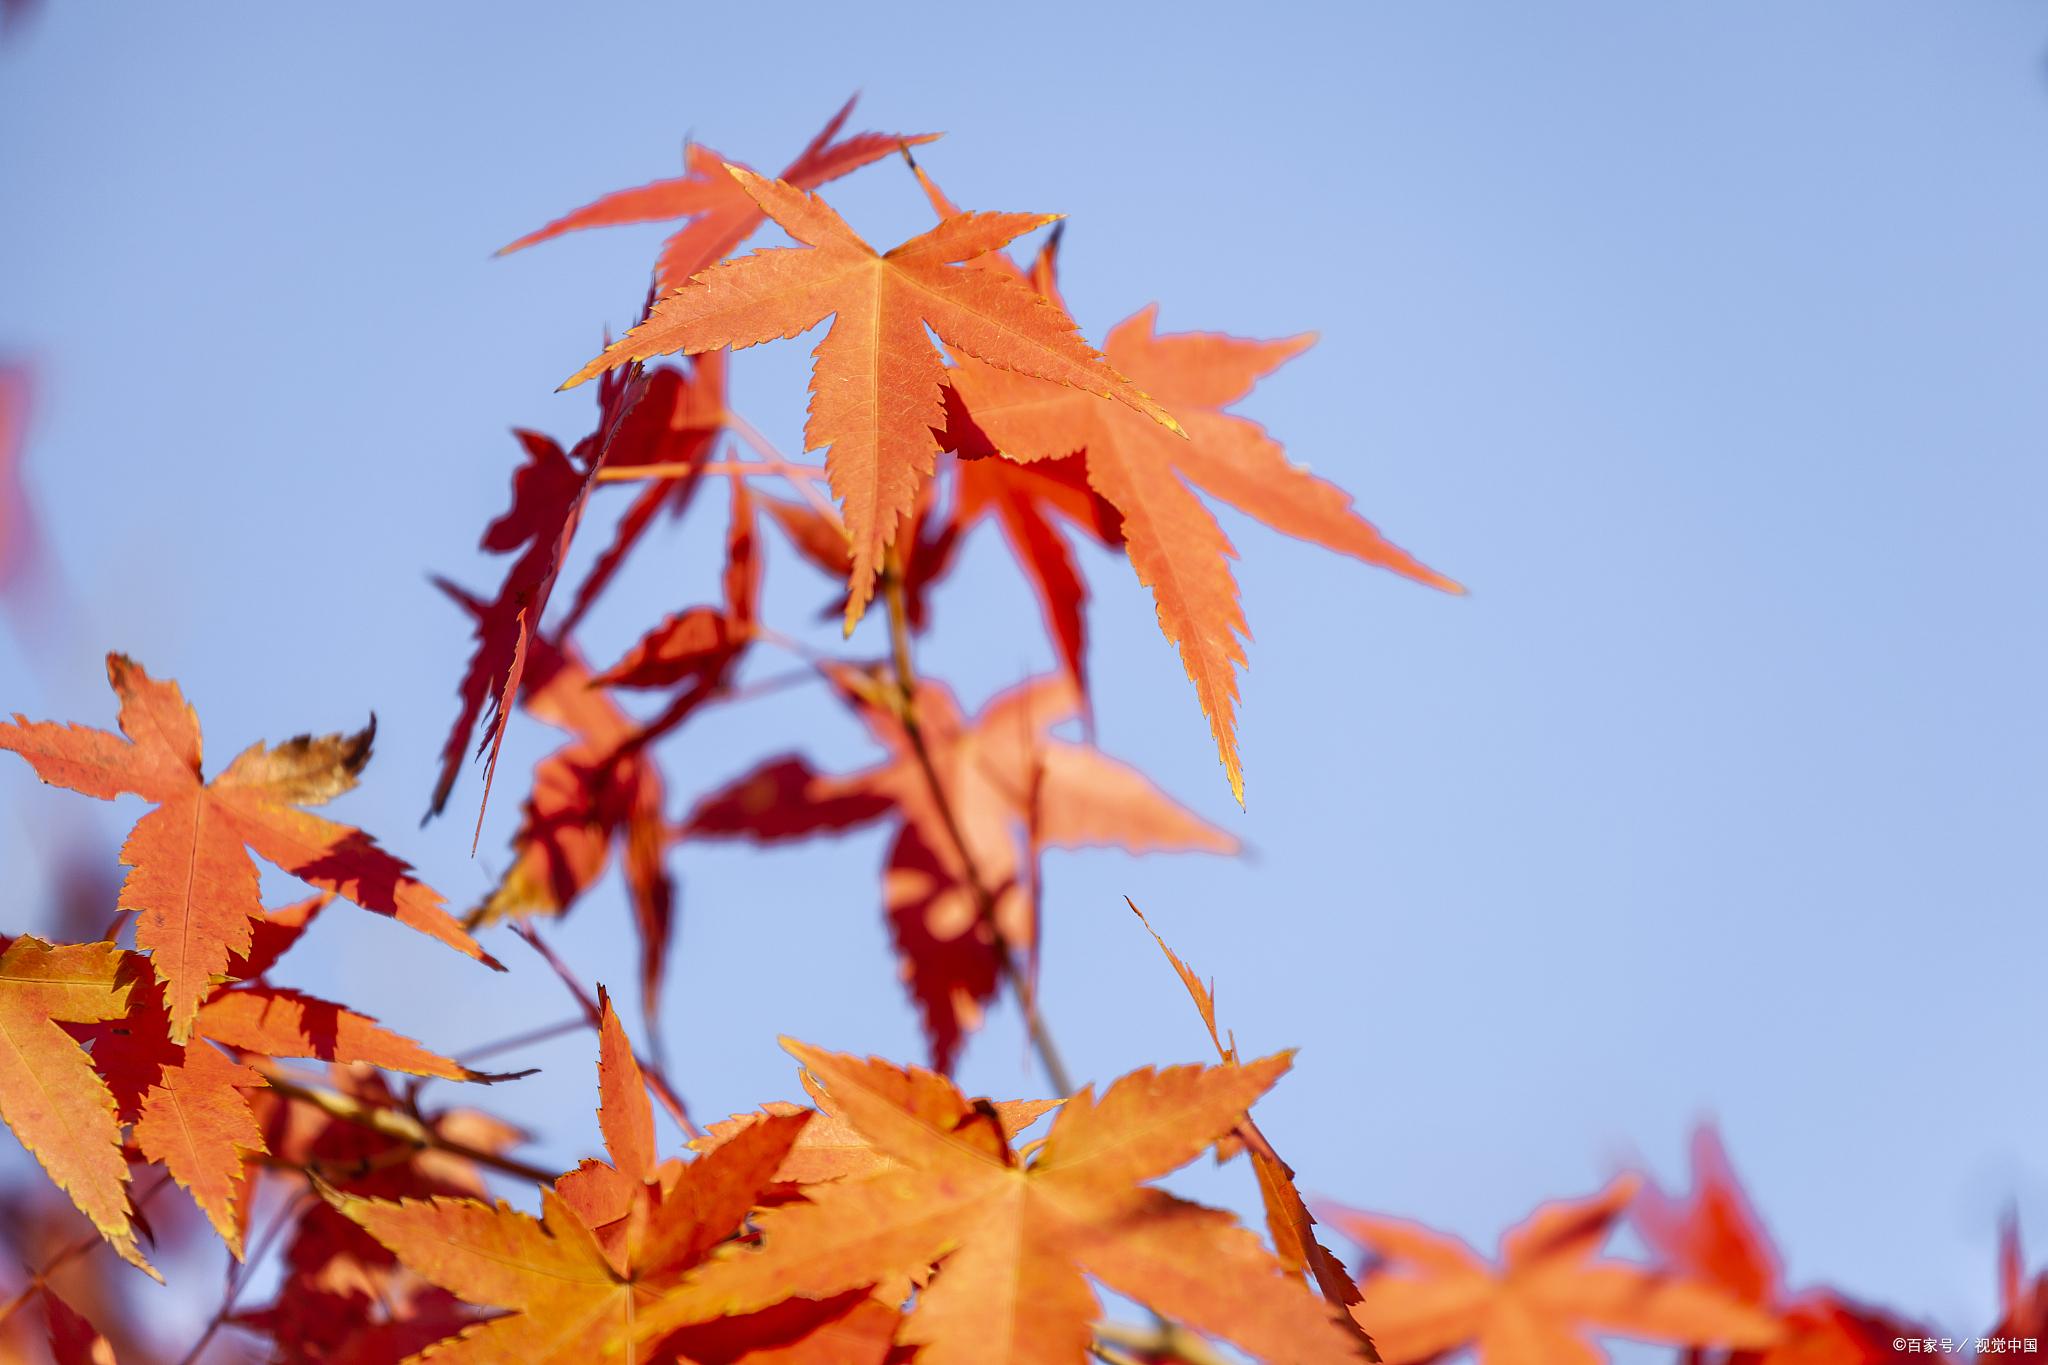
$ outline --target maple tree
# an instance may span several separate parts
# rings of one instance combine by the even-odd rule
[[[110,653],[118,733],[62,722],[0,722],[0,742],[52,786],[148,803],[119,851],[123,880],[77,879],[64,932],[0,934],[0,1116],[48,1179],[7,1200],[4,1239],[27,1275],[0,1305],[0,1351],[70,1362],[146,1359],[161,1346],[98,1247],[149,1276],[201,1245],[227,1252],[228,1285],[185,1365],[250,1344],[277,1361],[736,1365],[1134,1365],[1430,1360],[1465,1349],[1492,1365],[1584,1365],[1607,1334],[1666,1342],[1716,1365],[1873,1361],[1925,1328],[1822,1287],[1795,1291],[1710,1130],[1696,1140],[1693,1191],[1669,1196],[1630,1171],[1593,1197],[1546,1206],[1504,1236],[1497,1261],[1411,1221],[1309,1201],[1255,1115],[1292,1054],[1249,1059],[1218,1021],[1215,988],[1152,934],[1194,1006],[1215,1061],[1141,1064],[1097,1087],[1069,1076],[1037,991],[1047,854],[1085,848],[1236,855],[1241,843],[1098,745],[1091,699],[1087,575],[1073,540],[1130,563],[1191,682],[1234,796],[1245,798],[1235,721],[1249,629],[1212,497],[1283,533],[1450,593],[1461,587],[1397,546],[1235,405],[1314,340],[1159,331],[1149,304],[1091,344],[1060,298],[1056,215],[960,211],[909,153],[934,135],[845,134],[851,100],[775,178],[692,143],[681,176],[605,196],[506,246],[506,252],[601,225],[674,220],[636,324],[570,378],[597,381],[595,421],[571,439],[520,429],[510,502],[479,542],[506,567],[488,596],[437,578],[473,634],[427,807],[438,814],[480,758],[474,853],[506,733],[521,714],[567,736],[534,764],[503,866],[462,917],[365,832],[310,812],[357,786],[376,728],[253,744],[207,779],[198,720],[178,686]],[[653,1045],[680,918],[678,860],[714,840],[777,846],[872,825],[887,831],[877,900],[927,1051],[928,1069],[787,1040],[801,1094],[700,1126],[657,1045],[636,1050],[609,990],[587,983],[542,935],[543,922],[582,910],[616,866],[639,950],[640,1025]],[[454,1057],[281,981],[312,924],[345,900],[502,970],[475,935],[513,934],[571,996],[575,1019]],[[965,542],[992,525],[1043,614],[1051,665],[972,706],[917,661]],[[570,1027],[596,1035],[598,1155],[558,1172],[521,1155],[527,1137],[474,1097],[521,1075],[474,1065]],[[767,691],[813,687],[878,754],[849,772],[769,742],[745,772],[721,780],[672,759],[669,741]],[[724,503],[715,600],[672,595],[621,651],[594,653],[584,624],[657,543],[652,528]],[[813,355],[806,463],[785,457],[730,401],[732,353],[830,322]],[[876,252],[817,192],[900,151],[938,223],[888,252]],[[987,1009],[1007,997],[1021,1015],[1049,1096],[994,1101],[951,1079]],[[23,595],[34,538],[17,480],[26,371],[0,368],[0,591]],[[767,617],[765,565],[785,553],[831,583],[824,610],[844,628],[830,649]],[[1265,1235],[1159,1184],[1206,1153],[1250,1176]],[[2048,1272],[2028,1282],[2016,1225],[2002,1233],[1999,1335],[2048,1334]],[[257,859],[308,885],[308,897],[266,909]],[[1649,1250],[1633,1260],[1601,1252],[1626,1217]],[[594,556],[576,540],[627,492]],[[1333,1229],[1363,1252],[1355,1274],[1323,1239]],[[1150,1323],[1120,1322],[1104,1293],[1141,1305]],[[798,243],[738,253],[772,224]],[[1006,249],[1050,227],[1027,263]]]

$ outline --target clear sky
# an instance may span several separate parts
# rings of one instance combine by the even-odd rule
[[[1264,1123],[1311,1190],[1451,1228],[1485,1245],[1540,1199],[1586,1191],[1634,1155],[1676,1178],[1692,1122],[1715,1114],[1800,1283],[1825,1281],[1961,1333],[1992,1319],[1994,1218],[2009,1199],[2048,1249],[2044,874],[2048,384],[2048,14],[2022,3],[1237,5],[542,5],[101,7],[53,0],[0,55],[0,350],[33,355],[43,381],[27,475],[72,597],[37,645],[0,640],[0,710],[108,724],[100,652],[116,646],[185,684],[219,764],[253,739],[380,721],[367,787],[338,806],[468,905],[501,866],[525,770],[559,735],[519,719],[477,861],[468,858],[473,773],[444,821],[417,830],[468,638],[425,574],[495,583],[474,540],[506,497],[515,423],[578,436],[592,404],[553,387],[636,309],[661,228],[587,234],[498,261],[491,249],[596,194],[674,172],[684,136],[777,166],[857,87],[857,127],[947,133],[924,160],[968,206],[1068,212],[1067,299],[1091,336],[1154,299],[1164,327],[1323,336],[1245,406],[1404,545],[1474,589],[1450,600],[1225,515],[1255,637],[1242,717],[1249,806],[1234,808],[1192,697],[1126,565],[1090,556],[1101,741],[1255,847],[1244,861],[1062,856],[1051,861],[1045,1004],[1072,1063],[1089,1078],[1203,1054],[1199,1025],[1119,897],[1129,893],[1220,991],[1224,1019],[1249,1049],[1302,1048]],[[771,854],[689,848],[664,1040],[694,1108],[711,1116],[794,1090],[774,1035],[917,1057],[877,913],[881,834]],[[292,977],[453,1051],[567,1014],[555,984],[505,935],[506,978],[337,912]],[[975,702],[1050,658],[1022,584],[986,533],[941,598],[927,665]],[[868,754],[855,726],[814,692],[793,692],[688,733],[667,752],[677,802],[788,747],[850,765]],[[42,790],[17,762],[0,766],[10,930],[41,923],[51,822],[90,816],[109,847],[136,813]],[[544,1074],[491,1094],[564,1162],[594,1145],[592,1047],[584,1036],[534,1051]],[[687,522],[590,626],[594,656],[707,589],[716,518]],[[742,356],[735,405],[790,450],[799,446],[805,345]],[[579,970],[627,986],[633,949],[613,882],[557,935]],[[888,243],[927,221],[909,178],[882,164],[833,195],[859,228]],[[963,1078],[1000,1096],[1038,1087],[1008,1011],[970,1047]],[[794,620],[826,599],[826,585],[787,554],[770,560],[769,612]],[[1247,1206],[1250,1184],[1233,1170],[1188,1187]]]

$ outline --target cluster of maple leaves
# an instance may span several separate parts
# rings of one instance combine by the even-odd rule
[[[1498,1264],[1422,1226],[1333,1206],[1321,1211],[1364,1255],[1356,1276],[1318,1240],[1315,1218],[1251,1111],[1291,1065],[1287,1054],[1247,1061],[1217,1024],[1212,991],[1161,941],[1216,1051],[1215,1064],[1138,1069],[1098,1090],[1068,1082],[1036,1003],[1040,855],[1050,848],[1234,851],[1238,844],[1091,742],[1085,586],[1071,536],[1123,555],[1154,597],[1160,629],[1182,660],[1234,795],[1244,796],[1233,721],[1246,638],[1226,540],[1197,488],[1284,532],[1450,592],[1458,587],[1393,545],[1232,405],[1311,341],[1160,332],[1147,306],[1090,346],[1059,299],[1056,227],[1026,267],[1002,250],[1052,216],[959,211],[911,157],[931,137],[843,133],[851,103],[775,178],[691,145],[682,176],[604,197],[506,248],[604,224],[674,220],[641,322],[569,379],[596,382],[597,422],[572,446],[523,430],[511,504],[481,540],[509,564],[490,596],[441,581],[475,635],[428,813],[447,807],[472,751],[483,761],[478,831],[506,728],[518,710],[570,736],[533,770],[504,876],[463,919],[366,834],[309,812],[356,785],[375,729],[253,745],[206,780],[198,720],[176,685],[109,655],[119,733],[16,717],[0,736],[46,782],[97,798],[142,797],[106,935],[86,943],[0,938],[0,1115],[93,1231],[67,1243],[58,1214],[31,1201],[9,1211],[6,1237],[31,1271],[0,1311],[0,1341],[19,1345],[24,1308],[38,1302],[57,1361],[107,1361],[130,1331],[131,1298],[87,1270],[97,1246],[153,1276],[146,1204],[177,1185],[234,1258],[228,1295],[188,1359],[246,1342],[279,1360],[837,1365],[1222,1361],[1214,1340],[1272,1362],[1424,1361],[1468,1346],[1492,1364],[1598,1360],[1592,1335],[1640,1336],[1742,1365],[1873,1360],[1922,1330],[1828,1292],[1792,1293],[1710,1134],[1700,1140],[1694,1193],[1680,1201],[1626,1175],[1591,1199],[1547,1206],[1504,1238]],[[674,930],[674,851],[695,840],[793,841],[872,823],[890,829],[880,901],[932,1064],[912,1068],[787,1041],[807,1097],[698,1127],[662,1068],[641,1063],[607,992],[589,992],[538,935],[619,861],[641,950],[639,992],[650,1030]],[[501,1081],[273,978],[312,923],[338,901],[386,916],[494,968],[473,934],[508,921],[571,988],[599,1042],[597,1122],[606,1155],[556,1175],[518,1157],[519,1133],[480,1110],[428,1104],[424,1083]],[[780,752],[675,810],[659,760],[660,742],[701,714],[751,695],[743,670],[758,651],[784,653],[873,739],[879,758],[849,773]],[[1055,667],[968,711],[913,661],[960,543],[985,520],[995,525],[1040,602]],[[603,667],[578,649],[578,627],[662,520],[681,516],[721,480],[727,509],[719,600],[679,608]],[[805,464],[784,456],[726,402],[728,354],[830,320],[814,354]],[[848,640],[878,600],[887,636],[876,655],[826,655],[761,620],[764,518],[799,559],[826,577]],[[1056,1099],[998,1102],[963,1094],[948,1075],[988,1004],[1008,991],[1026,1017]],[[900,154],[939,221],[885,254],[865,243],[814,191],[850,171]],[[1253,1172],[1266,1236],[1154,1183],[1208,1152]],[[2009,1231],[1999,1336],[2048,1335],[2048,1274],[2028,1286]],[[612,484],[631,494],[582,578],[556,598],[574,538]],[[312,898],[265,909],[255,857],[309,884]],[[1651,1260],[1602,1259],[1609,1233],[1632,1211]],[[1104,1321],[1095,1285],[1150,1308],[1151,1327]],[[252,1266],[278,1248],[268,1303],[241,1304]],[[490,1197],[508,1177],[538,1185],[537,1216]],[[0,434],[13,430],[26,385],[0,375]],[[657,1142],[656,1099],[688,1137],[688,1157]],[[771,221],[798,244],[733,254]]]

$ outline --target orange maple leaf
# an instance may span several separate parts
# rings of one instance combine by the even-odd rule
[[[441,896],[411,876],[409,866],[381,849],[364,833],[303,811],[349,791],[369,758],[375,724],[354,735],[299,736],[276,746],[252,745],[209,783],[202,780],[200,725],[175,682],[152,680],[142,668],[118,653],[107,656],[109,681],[120,700],[119,725],[126,738],[74,725],[29,722],[20,716],[0,727],[0,746],[26,757],[43,781],[103,799],[134,793],[157,805],[136,824],[121,852],[130,870],[120,893],[120,908],[139,912],[135,936],[164,986],[171,1041],[185,1043],[204,999],[252,943],[252,921],[263,915],[252,851],[296,877],[421,931],[493,967],[498,966],[443,909]]]
[[[170,1040],[163,987],[134,959],[138,980],[123,1017],[89,1027],[94,1066],[111,1089],[121,1120],[133,1124],[131,1141],[144,1160],[159,1162],[190,1195],[236,1257],[241,1256],[247,1160],[269,1153],[250,1095],[268,1085],[266,1076],[248,1058],[302,1058],[375,1067],[450,1080],[503,1079],[471,1071],[352,1009],[293,990],[250,981],[216,990],[200,1007],[190,1042],[181,1047]],[[257,923],[257,929],[291,932],[300,907],[290,907]],[[229,976],[240,978],[260,965],[239,957],[230,963]]]
[[[886,550],[933,468],[944,418],[944,367],[927,334],[928,326],[954,351],[1100,398],[1115,398],[1169,432],[1179,432],[1177,422],[1082,340],[1066,312],[1020,284],[1012,272],[978,260],[1056,216],[975,212],[955,216],[884,255],[871,248],[824,202],[800,189],[735,167],[730,172],[763,210],[804,247],[763,249],[709,268],[657,303],[646,320],[571,377],[566,388],[633,359],[673,352],[692,354],[795,336],[833,315],[834,324],[816,350],[806,448],[830,447],[826,472],[841,504],[853,551],[846,620],[849,631],[870,599]]]
[[[939,1262],[897,1335],[925,1365],[1050,1365],[1084,1358],[1098,1309],[1089,1276],[1195,1329],[1216,1334],[1262,1357],[1306,1363],[1362,1360],[1361,1344],[1229,1214],[1183,1201],[1145,1185],[1197,1156],[1288,1068],[1288,1057],[1275,1056],[1237,1068],[1180,1067],[1125,1075],[1098,1098],[1090,1089],[1068,1100],[1032,1161],[1020,1164],[986,1102],[972,1102],[936,1073],[826,1052],[786,1039],[783,1044],[822,1083],[848,1122],[897,1164],[867,1176],[807,1188],[807,1200],[759,1213],[762,1249],[726,1251],[645,1316],[639,1335],[646,1340],[695,1315],[757,1311],[795,1296],[826,1297],[866,1285],[904,1283]]]
[[[1180,414],[1188,440],[1176,440],[1109,405],[1075,400],[1070,392],[962,359],[950,376],[973,422],[1006,457],[1026,462],[1085,453],[1089,481],[1120,513],[1128,556],[1141,581],[1152,590],[1162,630],[1176,646],[1205,713],[1235,797],[1243,802],[1243,776],[1235,739],[1237,671],[1247,663],[1242,642],[1250,637],[1229,563],[1236,553],[1213,516],[1182,478],[1279,530],[1448,591],[1463,590],[1394,545],[1352,510],[1348,495],[1293,463],[1258,424],[1223,411],[1247,395],[1256,380],[1307,348],[1313,336],[1261,342],[1208,333],[1155,334],[1155,309],[1149,306],[1113,329],[1103,344],[1108,361]]]
[[[1054,739],[1049,731],[1075,714],[1079,700],[1071,679],[1058,675],[1038,679],[994,697],[970,723],[947,688],[927,679],[920,683],[916,703],[920,726],[953,819],[941,811],[902,722],[868,676],[843,667],[830,673],[844,697],[890,756],[882,765],[843,777],[818,775],[801,757],[779,756],[699,801],[679,829],[684,838],[744,838],[768,844],[846,828],[895,814],[901,823],[884,873],[887,916],[939,1070],[948,1070],[1002,978],[996,930],[1011,948],[1027,951],[1037,939],[1033,899],[1023,886],[1022,834],[1028,829],[1045,848],[1119,847],[1134,853],[1179,850],[1234,853],[1237,841],[1174,802],[1137,772],[1090,747]],[[968,872],[969,864],[994,903],[995,925],[985,923]]]
[[[498,1203],[446,1198],[392,1202],[330,1192],[329,1201],[426,1281],[472,1304],[505,1310],[421,1351],[417,1359],[520,1362],[524,1365],[585,1365],[623,1347],[629,1361],[652,1312],[717,1245],[740,1229],[810,1117],[808,1112],[766,1116],[722,1146],[688,1164],[659,1160],[645,1081],[607,996],[600,993],[599,1121],[610,1161],[587,1160],[543,1192],[539,1220]],[[783,1347],[813,1331],[828,1331],[839,1341],[876,1339],[872,1327],[847,1326],[864,1296],[851,1295],[829,1306],[813,1306],[796,1325],[787,1314],[723,1326],[719,1335]],[[670,1314],[660,1334],[728,1314]],[[705,1359],[746,1359],[745,1350]]]
[[[1595,1256],[1639,1186],[1634,1177],[1623,1177],[1592,1198],[1548,1204],[1502,1237],[1500,1263],[1492,1266],[1463,1242],[1414,1223],[1333,1206],[1323,1209],[1323,1218],[1373,1253],[1375,1260],[1358,1282],[1365,1300],[1354,1312],[1390,1365],[1430,1360],[1449,1351],[1471,1346],[1482,1365],[1589,1365],[1603,1358],[1587,1336],[1607,1334],[1694,1346],[1765,1347],[1781,1339],[1784,1331],[1774,1316],[1698,1279]]]
[[[251,1096],[269,1082],[248,1058],[313,1058],[455,1080],[504,1079],[471,1071],[345,1007],[256,980],[292,944],[329,897],[322,896],[266,914],[252,925],[252,951],[231,959],[228,974],[236,983],[214,991],[201,1007],[188,1045],[171,1042],[163,987],[142,957],[105,943],[53,946],[34,939],[0,940],[1,1006],[0,1040],[13,1048],[0,1065],[0,1115],[123,1255],[134,1250],[125,1195],[111,1177],[127,1178],[119,1127],[132,1124],[130,1143],[142,1160],[159,1163],[190,1194],[234,1254],[240,1256],[250,1159],[269,1151]],[[84,1073],[75,1046],[58,1047],[40,1023],[63,1022],[67,1043],[91,1046]]]
[[[60,1026],[114,1020],[127,1014],[135,980],[123,969],[129,955],[110,943],[52,945],[25,935],[12,941],[0,956],[0,1118],[124,1259],[155,1276],[136,1244],[127,1184],[132,1177],[121,1152],[120,1127],[114,1095],[93,1066],[93,1058]]]
[[[663,290],[678,287],[694,274],[734,251],[759,228],[764,218],[760,208],[727,171],[728,160],[708,148],[689,142],[685,148],[685,175],[606,195],[507,245],[497,254],[504,255],[578,229],[683,218],[685,224],[666,240],[657,263],[657,280]],[[842,141],[836,140],[858,97],[850,99],[778,177],[805,190],[814,189],[904,147],[934,142],[938,134],[858,133]]]

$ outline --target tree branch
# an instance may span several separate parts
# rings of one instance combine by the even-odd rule
[[[507,1174],[542,1184],[552,1183],[559,1174],[518,1160],[492,1153],[439,1134],[412,1116],[390,1108],[373,1105],[338,1091],[302,1084],[284,1077],[273,1068],[262,1068],[270,1088],[286,1098],[305,1103],[332,1117],[417,1147],[440,1150]]]

